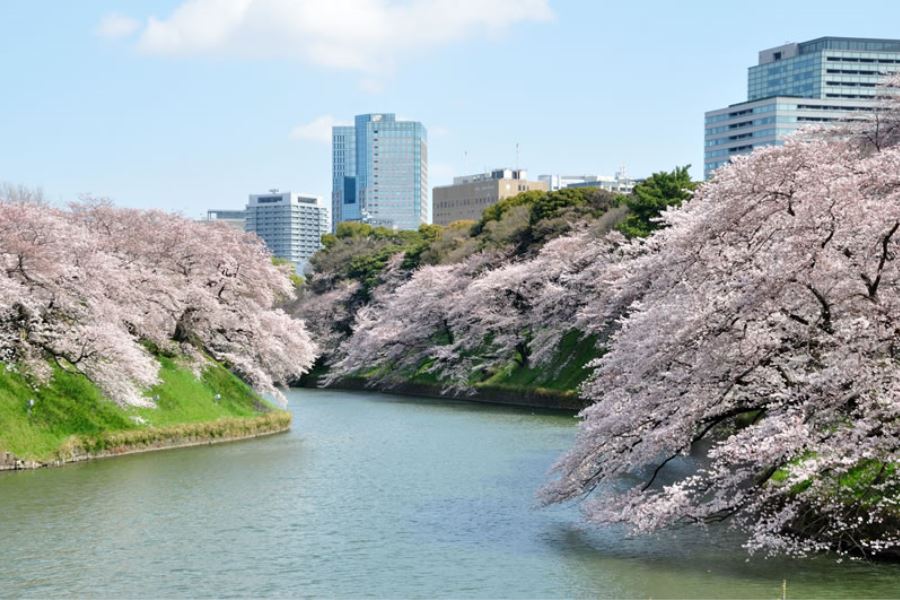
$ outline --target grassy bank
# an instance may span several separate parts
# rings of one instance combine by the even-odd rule
[[[588,363],[599,356],[595,336],[583,336],[573,331],[564,336],[551,360],[539,366],[524,365],[519,362],[513,362],[478,381],[472,381],[472,394],[458,396],[474,401],[542,408],[570,410],[580,410],[588,404],[578,396],[578,387],[590,374]],[[428,371],[428,365],[423,365],[414,373],[400,373],[398,380],[384,386],[375,384],[374,388],[401,394],[431,397],[445,397],[445,383],[434,374]],[[298,384],[302,386],[317,387],[327,374],[328,366],[319,362]],[[332,387],[352,389],[371,389],[372,379],[365,374],[359,374],[337,383]]]
[[[596,336],[583,337],[577,332],[571,331],[560,340],[559,347],[551,360],[546,364],[537,367],[527,366],[514,362],[483,381],[476,384],[477,388],[494,389],[502,389],[512,391],[536,391],[577,396],[577,389],[591,372],[585,366],[592,360],[600,356],[596,347]]]
[[[209,364],[199,378],[173,358],[161,357],[160,384],[147,391],[148,397],[156,399],[157,408],[122,408],[105,398],[98,388],[82,375],[55,366],[52,380],[45,386],[35,388],[23,377],[0,364],[0,451],[10,452],[22,460],[53,461],[67,455],[90,453],[129,446],[150,446],[190,440],[244,437],[262,432],[266,428],[286,428],[291,416],[275,410],[246,385],[221,365]]]

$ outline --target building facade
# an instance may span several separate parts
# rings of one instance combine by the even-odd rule
[[[224,223],[237,229],[245,231],[246,215],[246,210],[222,209],[209,209],[203,222],[216,223]]]
[[[254,233],[262,239],[274,256],[293,262],[297,268],[298,272],[302,272],[308,260],[321,246],[321,236],[331,230],[330,210],[321,197],[274,190],[268,193],[250,195],[246,210],[246,231]]]
[[[332,161],[333,165],[332,204],[332,230],[336,229],[337,224],[342,221],[357,221],[361,220],[359,205],[356,200],[355,184],[356,180],[356,128],[352,126],[334,126],[332,133]]]
[[[708,178],[714,170],[728,162],[732,156],[748,153],[757,147],[783,143],[786,137],[805,125],[859,119],[875,108],[878,83],[884,76],[900,71],[900,40],[830,37],[823,37],[808,42],[788,44],[760,51],[758,64],[748,69],[748,101],[707,112],[705,118],[704,176]]]
[[[503,199],[523,192],[535,190],[546,191],[548,188],[546,183],[538,181],[528,181],[526,170],[498,169],[490,172],[468,176],[455,177],[452,185],[434,187],[433,193],[434,224],[446,225],[455,221],[480,219],[485,208]]]
[[[356,115],[354,126],[334,126],[332,133],[333,147],[332,228],[342,221],[360,221],[400,229],[416,229],[432,220],[428,183],[427,131],[420,122],[396,120],[394,113]]]
[[[592,175],[570,175],[552,174],[539,176],[538,180],[547,184],[549,191],[555,191],[571,187],[593,187],[616,193],[629,194],[640,180],[629,178],[622,167],[614,176]]]

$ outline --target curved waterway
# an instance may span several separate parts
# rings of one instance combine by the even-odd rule
[[[747,559],[738,538],[724,530],[680,532],[677,536],[632,537],[622,530],[584,527],[576,507],[534,508],[533,496],[553,461],[574,439],[574,417],[468,403],[410,399],[370,393],[295,389],[289,395],[295,418],[290,434],[232,444],[139,455],[0,477],[0,596],[51,597],[299,597],[634,597],[777,598],[786,579],[788,598],[896,597],[900,592],[900,566],[817,559],[804,561]]]

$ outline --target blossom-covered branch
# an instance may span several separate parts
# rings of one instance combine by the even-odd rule
[[[7,194],[0,201],[0,360],[45,380],[50,374],[48,358],[63,368],[78,370],[96,382],[110,397],[123,404],[149,405],[143,391],[155,382],[158,365],[149,348],[171,353],[184,349],[203,352],[224,363],[260,391],[280,395],[275,386],[301,375],[313,362],[315,347],[301,324],[274,306],[293,295],[292,283],[282,267],[275,266],[260,240],[226,227],[201,224],[164,212],[118,209],[104,202],[85,202],[62,211],[18,194]]]

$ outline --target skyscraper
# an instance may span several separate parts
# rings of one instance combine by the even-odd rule
[[[759,63],[748,70],[748,101],[707,112],[705,116],[705,141],[704,172],[706,177],[733,156],[750,152],[756,147],[783,143],[784,139],[803,125],[856,118],[874,108],[877,84],[885,75],[900,71],[900,40],[834,37],[822,37],[807,42],[787,44],[759,52]]]
[[[321,236],[330,231],[330,210],[321,197],[274,190],[269,193],[250,195],[246,210],[246,231],[256,233],[265,243],[273,255],[295,263],[298,272],[302,272],[308,260],[321,246]]]
[[[393,113],[357,115],[354,126],[337,126],[333,128],[333,157],[332,222],[334,229],[341,221],[359,221],[401,229],[416,229],[422,224],[431,222],[431,209],[428,186],[427,155],[427,131],[420,122],[397,121]]]

